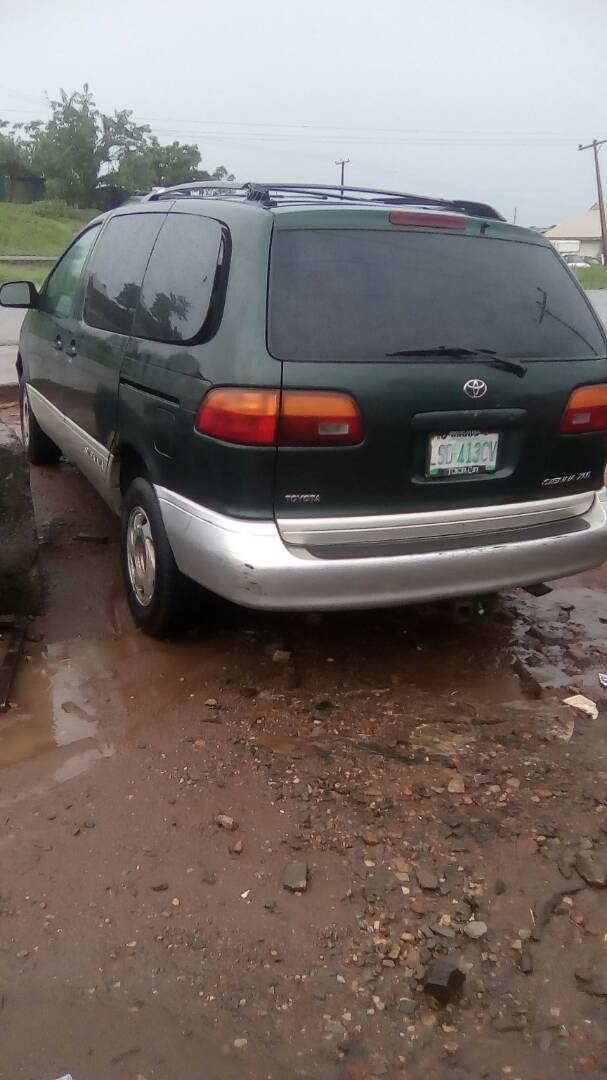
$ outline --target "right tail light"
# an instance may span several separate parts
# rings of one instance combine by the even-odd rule
[[[592,431],[607,430],[607,383],[581,387],[572,392],[561,420],[561,433],[579,433]]]

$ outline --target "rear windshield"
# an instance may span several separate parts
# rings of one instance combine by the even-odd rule
[[[284,360],[380,360],[393,351],[447,347],[492,349],[503,356],[527,358],[578,358],[605,354],[605,344],[595,318],[559,257],[551,249],[529,243],[477,237],[390,230],[276,230],[272,244],[268,322],[269,353]]]

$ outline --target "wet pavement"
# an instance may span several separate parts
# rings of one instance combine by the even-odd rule
[[[520,591],[486,602],[471,619],[446,606],[331,616],[269,616],[220,605],[205,609],[180,641],[154,641],[133,630],[120,585],[117,523],[74,469],[66,466],[32,471],[46,609],[31,624],[9,711],[0,721],[0,1077],[51,1080],[69,1071],[76,1080],[144,1080],[321,1077],[326,1080],[482,1077],[486,1079],[605,1076],[607,1028],[607,892],[600,883],[607,871],[607,692],[599,687],[598,673],[607,670],[607,569],[558,583],[541,598]],[[595,720],[562,702],[576,692],[599,704]],[[431,967],[438,960],[449,966],[444,978]]]

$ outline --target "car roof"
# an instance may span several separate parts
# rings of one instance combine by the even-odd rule
[[[300,183],[273,183],[222,181],[194,181],[155,190],[146,197],[149,202],[182,197],[234,199],[260,205],[263,209],[271,211],[288,206],[329,204],[345,206],[375,204],[401,206],[405,205],[455,211],[498,220],[505,220],[500,213],[487,204],[465,199],[451,199],[369,187]]]
[[[541,234],[506,222],[502,215],[488,204],[464,199],[447,199],[379,189],[332,185],[243,183],[227,181],[193,181],[153,191],[142,202],[126,204],[100,217],[157,211],[175,210],[187,207],[187,212],[207,215],[212,211],[228,223],[249,217],[270,216],[285,225],[288,217],[311,227],[327,221],[327,215],[331,215],[332,223],[355,224],[371,223],[376,213],[385,216],[387,210],[415,210],[419,228],[421,215],[428,215],[428,228],[440,227],[440,217],[453,215],[464,216],[478,222],[478,227],[469,231],[486,233],[503,238],[525,240],[540,246],[552,246]]]

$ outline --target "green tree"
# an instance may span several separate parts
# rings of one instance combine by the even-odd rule
[[[51,119],[47,122],[38,121],[10,126],[0,120],[0,166],[10,174],[22,172],[43,175],[47,181],[47,194],[77,206],[92,206],[100,181],[116,184],[128,192],[145,191],[153,187],[200,179],[233,179],[221,165],[212,173],[200,170],[201,153],[196,145],[176,142],[163,146],[152,133],[149,126],[136,124],[129,109],[115,110],[112,115],[103,114],[97,107],[88,85],[84,84],[82,91],[67,93],[62,89],[58,99],[50,101]]]
[[[18,133],[21,125],[14,125],[9,132],[9,122],[0,120],[0,171],[4,172],[11,177],[30,173],[28,154],[27,150]]]
[[[68,95],[62,88],[59,100],[50,101],[52,117],[48,123],[27,125],[29,161],[33,169],[53,181],[54,194],[72,204],[83,206],[91,205],[102,167],[110,168],[117,165],[124,154],[143,148],[150,130],[149,126],[134,124],[130,110],[120,110],[109,116],[99,113],[87,83],[81,92],[77,91]]]
[[[215,179],[219,180],[228,178],[227,170],[221,165],[212,174],[200,169],[201,154],[197,145],[180,143],[176,141],[165,145],[160,144],[157,138],[152,136],[144,147],[129,151],[122,155],[119,166],[112,176],[113,181],[129,191],[146,191],[153,187],[162,187],[183,182],[208,179]]]

